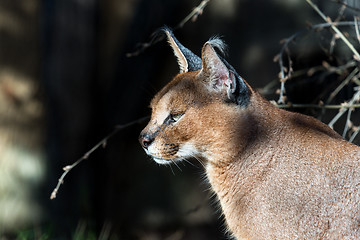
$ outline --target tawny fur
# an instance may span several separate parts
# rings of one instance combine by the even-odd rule
[[[360,239],[360,148],[344,140],[326,125],[315,119],[304,115],[289,112],[276,108],[248,86],[250,102],[244,107],[224,102],[223,95],[208,89],[208,74],[203,74],[203,69],[194,72],[182,73],[177,76],[156,95],[152,101],[152,117],[147,127],[143,130],[142,134],[157,133],[146,152],[162,163],[181,160],[184,158],[195,157],[204,162],[208,179],[219,200],[229,229],[238,240],[243,239]],[[171,112],[182,112],[182,117],[175,123],[164,126],[163,122]],[[186,145],[189,149],[186,154],[178,150]]]

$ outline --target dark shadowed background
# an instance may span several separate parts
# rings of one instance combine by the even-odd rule
[[[139,44],[150,41],[152,32],[165,25],[175,28],[202,0],[181,0],[28,0],[24,1],[0,0],[0,239],[141,239],[145,240],[226,239],[226,233],[221,213],[205,179],[202,167],[195,163],[169,167],[159,166],[146,156],[137,141],[138,135],[146,123],[140,123],[124,129],[108,140],[105,148],[100,148],[69,173],[54,200],[48,198],[63,171],[63,167],[74,162],[118,125],[127,123],[150,114],[149,103],[153,95],[178,72],[176,59],[166,41],[159,42],[133,57],[126,55],[139,49]],[[229,47],[227,59],[252,86],[259,89],[269,100],[278,99],[279,77],[279,64],[273,60],[282,47],[279,41],[314,24],[324,22],[305,0],[211,0],[196,21],[190,21],[173,32],[185,46],[199,54],[202,46],[211,36],[220,35]],[[324,65],[324,60],[333,66],[345,65],[353,56],[337,37],[334,53],[327,51],[335,34],[327,29],[306,32],[290,44],[293,71]],[[328,95],[348,74],[325,74],[321,70],[318,74],[304,74],[287,84],[287,99],[295,103],[317,103]],[[333,19],[354,21],[353,16],[359,14],[357,1],[346,0],[347,8],[341,14],[339,1],[323,0],[315,2],[324,13]],[[344,88],[334,103],[342,103],[353,95],[354,83]],[[359,48],[354,28],[345,29],[354,47]],[[339,110],[320,115],[327,124]],[[316,116],[320,112],[309,109],[295,109]],[[352,118],[354,123],[359,124],[356,111]],[[320,96],[321,90],[329,87],[329,91]],[[338,123],[341,129],[345,122]]]

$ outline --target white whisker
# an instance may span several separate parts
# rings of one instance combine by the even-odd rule
[[[171,164],[165,164],[170,167],[171,171],[175,177],[175,172],[174,172]]]
[[[205,170],[206,169],[205,165],[203,163],[197,156],[193,155],[192,157],[196,159],[202,166]]]
[[[182,171],[182,170],[176,162],[177,161],[175,161],[171,159],[170,159],[173,164],[181,171]]]
[[[182,158],[182,161],[186,162],[195,167],[197,166],[190,161],[185,158]]]
[[[182,157],[181,157],[179,162],[184,166],[186,166],[185,162],[190,163],[188,160]]]

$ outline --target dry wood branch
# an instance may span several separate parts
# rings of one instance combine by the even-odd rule
[[[326,102],[328,105],[341,90],[342,89],[352,80],[359,71],[359,69],[357,68],[355,68],[342,82],[330,95]]]
[[[340,109],[339,113],[332,119],[328,125],[332,128],[333,128],[333,126],[340,118],[343,114],[351,108],[356,108],[353,106],[359,105],[354,103],[359,101],[360,96],[360,92],[358,89],[357,91],[353,96],[349,103],[344,103],[343,105],[344,107]]]
[[[298,70],[292,72],[291,76],[292,77],[287,80],[291,80],[298,77],[304,76],[311,76],[317,72],[326,70],[330,73],[335,73],[339,75],[341,75],[349,71],[349,67],[350,69],[358,64],[353,59],[345,64],[340,66],[330,66],[330,68],[326,68],[324,65],[320,65],[307,68]],[[280,79],[276,78],[270,82],[262,88],[258,89],[260,93],[264,95],[273,93],[274,89],[279,81],[279,80]],[[359,80],[355,77],[351,79],[351,80],[360,86],[360,80]],[[275,60],[278,61],[278,59]],[[325,103],[328,104],[328,102]]]
[[[285,82],[290,79],[290,75],[286,75],[285,72],[285,67],[283,62],[284,54],[288,52],[288,48],[289,44],[295,40],[295,39],[309,30],[309,29],[305,29],[295,33],[289,37],[284,40],[283,41],[283,45],[281,49],[279,54],[273,60],[278,61],[280,69],[279,77],[281,82],[280,95],[278,102],[280,104],[284,104],[285,86]],[[326,28],[334,26],[355,26],[356,23],[353,21],[344,21],[342,22],[324,23],[313,25],[310,28],[310,30],[314,30],[319,29]]]
[[[359,28],[358,21],[358,17],[354,16],[355,30],[358,42],[360,43],[360,39]]]
[[[173,28],[175,30],[183,27],[189,20],[196,21],[198,17],[202,14],[204,9],[210,1],[211,0],[203,0],[198,6],[193,9],[191,13],[186,16],[180,23]],[[153,32],[152,36],[150,41],[145,43],[138,43],[137,46],[138,46],[136,51],[129,53],[126,54],[127,57],[134,57],[139,55],[143,52],[148,48],[161,41],[164,39],[164,35],[159,36],[155,36],[157,32]]]
[[[354,47],[343,34],[336,26],[337,25],[333,23],[330,18],[325,16],[315,4],[310,0],[306,0],[308,3],[320,16],[325,21],[331,25],[330,27],[335,31],[344,42],[354,54],[356,56],[357,60],[360,60],[360,55]]]
[[[343,34],[338,27],[343,26],[354,26],[356,35],[357,42],[360,44],[360,30],[357,16],[354,17],[354,21],[339,21],[343,15],[346,8],[346,6],[342,5],[337,18],[333,21],[328,17],[327,18],[311,0],[305,0],[321,17],[326,23],[311,25],[309,29],[312,30],[320,30],[323,28],[331,28],[333,35],[330,44],[329,54],[332,55],[334,53],[334,49],[337,39],[341,39],[353,54],[353,58],[344,65],[342,66],[332,66],[326,62],[321,66],[314,67],[307,71],[302,70],[293,72],[287,71],[287,65],[285,68],[284,63],[285,59],[289,60],[289,45],[300,35],[308,31],[308,29],[297,32],[286,39],[282,41],[283,45],[279,54],[273,60],[278,61],[280,68],[279,76],[281,84],[279,100],[274,104],[280,108],[311,108],[322,109],[323,114],[326,109],[339,109],[339,111],[330,122],[328,125],[331,127],[347,112],[346,123],[342,133],[344,137],[351,133],[350,140],[352,142],[360,131],[360,127],[354,127],[351,120],[352,112],[356,108],[360,107],[359,101],[360,95],[358,87],[349,101],[339,105],[329,105],[332,101],[347,84],[351,81],[360,86],[360,81],[357,77],[360,71],[358,66],[360,59],[359,53],[354,46],[349,40],[348,36]],[[312,75],[313,70],[326,70],[327,73],[335,73],[339,75],[347,74],[347,75],[331,94],[325,103],[317,104],[285,104],[285,83],[294,76],[305,74]],[[291,68],[291,62],[289,62],[290,66]]]
[[[355,7],[348,4],[344,1],[338,0],[331,0],[331,1],[342,5],[343,6],[344,6],[349,9],[360,12],[360,9]]]
[[[345,138],[350,126],[352,125],[351,121],[351,117],[352,111],[353,108],[349,108],[348,111],[347,117],[345,125],[343,132],[342,137]]]
[[[101,147],[105,147],[108,140],[121,130],[122,130],[133,125],[142,123],[149,119],[149,117],[145,117],[128,123],[123,125],[117,125],[114,130],[99,142],[95,145],[80,158],[77,161],[70,165],[68,165],[63,168],[64,172],[63,173],[59,179],[57,184],[51,194],[50,199],[52,199],[56,198],[57,193],[61,185],[64,181],[65,176],[76,166],[84,160],[88,158],[94,151]]]
[[[359,125],[355,131],[354,131],[349,140],[349,142],[353,142],[355,138],[358,134],[360,131],[360,127]]]
[[[340,111],[346,111],[347,109],[354,108],[360,108],[360,104],[347,104],[347,103],[335,105],[330,105],[312,104],[294,104],[290,103],[284,104],[278,104],[274,103],[277,107],[286,109],[287,108],[304,108],[323,109],[340,109]]]
[[[186,23],[191,19],[192,21],[196,21],[198,17],[198,16],[202,14],[204,9],[210,0],[203,0],[198,6],[194,8],[192,12],[181,21],[174,29],[182,28],[185,24]]]
[[[332,55],[335,48],[336,42],[337,39],[339,38],[337,34],[333,34],[332,38],[330,42],[330,45],[329,54]],[[334,22],[336,22],[340,21],[343,16],[344,12],[345,12],[346,6],[344,5],[342,5],[340,9],[337,17]]]

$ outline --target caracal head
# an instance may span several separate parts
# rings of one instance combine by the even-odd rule
[[[153,98],[150,105],[152,112],[151,119],[140,135],[139,140],[145,152],[153,158],[158,164],[166,164],[191,158],[206,159],[212,146],[219,140],[221,129],[226,127],[225,121],[233,118],[234,109],[242,109],[248,105],[250,94],[246,84],[230,65],[215,53],[214,47],[222,49],[224,45],[220,39],[212,39],[205,43],[202,49],[201,59],[180,44],[169,29],[164,29],[170,44],[178,60],[180,68],[180,73],[160,91]]]

